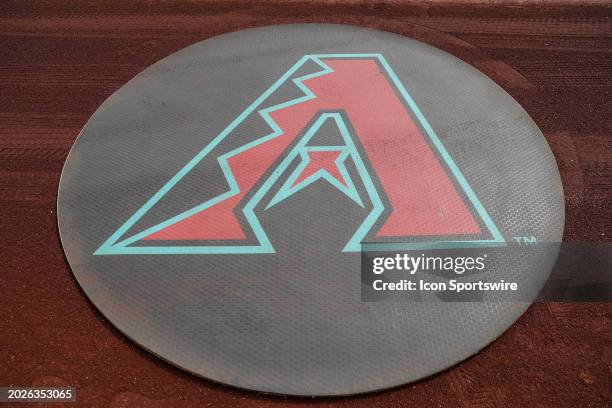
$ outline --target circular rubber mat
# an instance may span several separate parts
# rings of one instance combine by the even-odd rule
[[[360,291],[361,251],[365,243],[383,250],[422,249],[444,242],[462,246],[510,243],[517,237],[536,237],[538,242],[560,242],[564,220],[563,194],[554,158],[539,130],[519,105],[494,82],[463,62],[435,48],[399,35],[355,27],[328,25],[289,25],[247,30],[212,38],[177,52],[148,68],[111,96],[95,113],[74,144],[63,170],[58,197],[58,218],[61,238],[70,266],[87,296],[118,329],[146,349],[181,368],[211,380],[258,391],[300,395],[340,395],[372,391],[407,383],[441,371],[472,355],[495,339],[522,314],[529,302],[362,302]],[[555,257],[533,259],[509,256],[495,268],[519,280],[533,281],[547,277]]]

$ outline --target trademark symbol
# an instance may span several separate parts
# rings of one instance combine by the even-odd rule
[[[536,237],[532,236],[522,236],[518,237],[513,237],[514,241],[518,243],[520,244],[518,245],[536,245],[537,241]]]

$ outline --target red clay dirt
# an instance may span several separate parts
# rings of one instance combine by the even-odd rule
[[[57,1],[44,3],[6,0],[0,6],[0,202],[2,206],[0,283],[0,386],[75,386],[79,405],[121,407],[248,407],[271,407],[309,404],[370,407],[439,406],[507,406],[604,407],[612,398],[612,307],[610,303],[541,303],[533,305],[506,333],[479,354],[444,372],[414,384],[364,396],[318,400],[272,397],[214,384],[185,373],[144,351],[121,334],[96,311],[79,288],[63,256],[56,225],[56,193],[63,162],[78,132],[98,106],[114,91],[147,66],[181,48],[214,35],[255,26],[300,22],[346,23],[382,29],[416,38],[452,53],[489,75],[522,104],[544,133],[558,161],[566,196],[565,241],[609,241],[612,231],[612,114],[610,107],[612,84],[612,42],[611,7],[595,0],[579,7],[570,2],[542,3],[468,1],[403,3],[325,2],[269,2],[262,4],[234,1],[196,3],[189,1],[155,3],[143,0],[115,2]]]

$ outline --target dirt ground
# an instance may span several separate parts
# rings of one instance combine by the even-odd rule
[[[266,407],[296,405],[384,407],[429,406],[501,407],[505,406],[604,407],[612,397],[612,307],[610,303],[541,303],[533,305],[504,335],[476,356],[440,374],[411,385],[360,397],[313,400],[266,396],[222,386],[192,376],[146,353],[118,332],[94,309],[78,286],[64,258],[56,227],[56,193],[63,162],[82,125],[107,97],[148,65],[190,44],[215,35],[248,27],[297,22],[346,23],[382,29],[413,37],[454,54],[489,75],[518,100],[542,130],[557,159],[565,188],[566,218],[565,241],[610,241],[612,230],[612,29],[610,8],[595,0],[583,6],[534,2],[528,7],[520,1],[473,1],[401,3],[327,2],[172,2],[128,1],[106,2],[76,1],[32,2],[4,0],[0,5],[0,200],[3,216],[0,225],[0,386],[74,386],[77,390],[79,406],[150,407]]]

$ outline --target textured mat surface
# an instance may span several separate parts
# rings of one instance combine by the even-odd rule
[[[150,67],[111,96],[90,119],[69,154],[61,178],[58,197],[58,224],[66,256],[81,286],[100,311],[126,335],[158,356],[205,378],[258,391],[307,396],[346,395],[389,388],[432,375],[468,357],[494,340],[525,310],[529,303],[490,302],[458,303],[362,303],[360,271],[362,241],[382,250],[423,250],[439,243],[451,248],[488,247],[488,275],[470,275],[467,279],[506,280],[525,288],[547,278],[557,254],[551,253],[527,254],[497,250],[518,236],[534,236],[540,242],[560,242],[564,224],[563,192],[554,157],[536,125],[514,100],[492,81],[458,59],[435,48],[395,34],[341,25],[286,25],[235,32],[192,45]]]
[[[9,259],[13,259],[6,275],[13,294],[4,299],[13,317],[4,331],[11,350],[41,350],[44,343],[49,354],[37,354],[33,361],[14,353],[5,357],[15,365],[5,374],[11,383],[80,383],[84,400],[100,404],[111,399],[118,405],[166,399],[160,380],[173,378],[174,387],[185,391],[188,400],[227,398],[228,404],[248,404],[250,398],[265,406],[275,401],[209,385],[201,398],[186,391],[192,387],[202,390],[204,384],[134,351],[125,340],[101,334],[112,329],[95,323],[95,315],[90,309],[79,309],[83,299],[65,273],[58,246],[52,251],[40,251],[54,239],[53,210],[54,184],[73,135],[101,101],[126,80],[153,61],[204,36],[212,25],[188,24],[190,20],[182,15],[184,37],[156,37],[162,31],[143,24],[138,31],[125,31],[121,36],[134,39],[126,49],[126,41],[99,40],[100,35],[116,36],[119,29],[88,26],[84,17],[70,19],[65,12],[60,17],[29,25],[27,15],[13,20],[5,36],[22,45],[11,50],[11,72],[5,81],[10,103],[4,109],[11,137],[3,138],[8,190],[4,199],[10,213],[6,236],[17,237],[9,241]],[[597,24],[599,14],[584,10],[580,18],[562,20],[563,11],[549,9],[544,16],[556,23],[521,22],[520,11],[481,10],[478,18],[496,29],[470,29],[458,12],[429,10],[434,15],[423,16],[419,8],[403,9],[401,24],[390,21],[386,28],[412,35],[451,52],[483,70],[517,98],[541,127],[558,157],[568,199],[568,224],[565,238],[602,240],[609,229],[605,215],[609,171],[605,135],[610,131],[606,116],[598,109],[609,86],[605,43],[606,30]],[[464,399],[498,402],[518,398],[565,403],[604,398],[610,372],[599,360],[609,329],[605,305],[536,305],[516,326],[485,352],[443,375],[407,388],[354,400],[369,404],[374,400],[398,401],[400,395],[413,401],[430,402]],[[369,17],[345,17],[347,23],[359,18],[369,21],[391,19],[397,10],[373,10]],[[570,347],[574,334],[587,337],[578,353]],[[110,362],[96,349],[114,351],[126,357]],[[112,61],[114,73],[110,80],[104,73],[100,61]],[[77,35],[69,24],[83,24],[78,43],[68,41]],[[572,54],[590,62],[587,70],[582,64],[570,64]],[[61,307],[70,318],[59,324],[56,309]],[[77,366],[56,355],[79,355]],[[529,364],[505,363],[514,352],[519,361],[530,360]],[[431,29],[406,24],[405,19],[430,25]],[[34,339],[31,346],[23,345],[21,332]],[[477,375],[483,364],[491,375],[481,379]],[[141,49],[143,35],[149,38],[149,51]],[[560,388],[554,396],[543,397],[550,387]],[[135,387],[123,393],[125,381],[132,381]],[[39,361],[41,368],[33,372],[27,367]],[[111,24],[127,18],[106,16]],[[43,306],[39,300],[45,298],[55,306]],[[24,83],[23,72],[28,68],[32,73]],[[290,14],[307,13],[297,6]],[[552,347],[554,356],[539,351]],[[102,394],[100,384],[108,384],[108,391]],[[58,295],[58,287],[65,288],[65,295]],[[509,369],[513,384],[506,384]],[[432,394],[431,389],[445,389],[439,394]],[[78,328],[87,320],[88,330]],[[157,377],[151,377],[149,370],[157,370]],[[90,105],[85,114],[74,115]],[[49,71],[45,63],[58,67]],[[128,363],[136,358],[142,365]],[[89,368],[99,363],[100,371]],[[474,392],[467,399],[464,390]],[[167,12],[181,14],[180,8]],[[40,235],[41,226],[49,235]],[[83,62],[75,65],[74,58]]]

